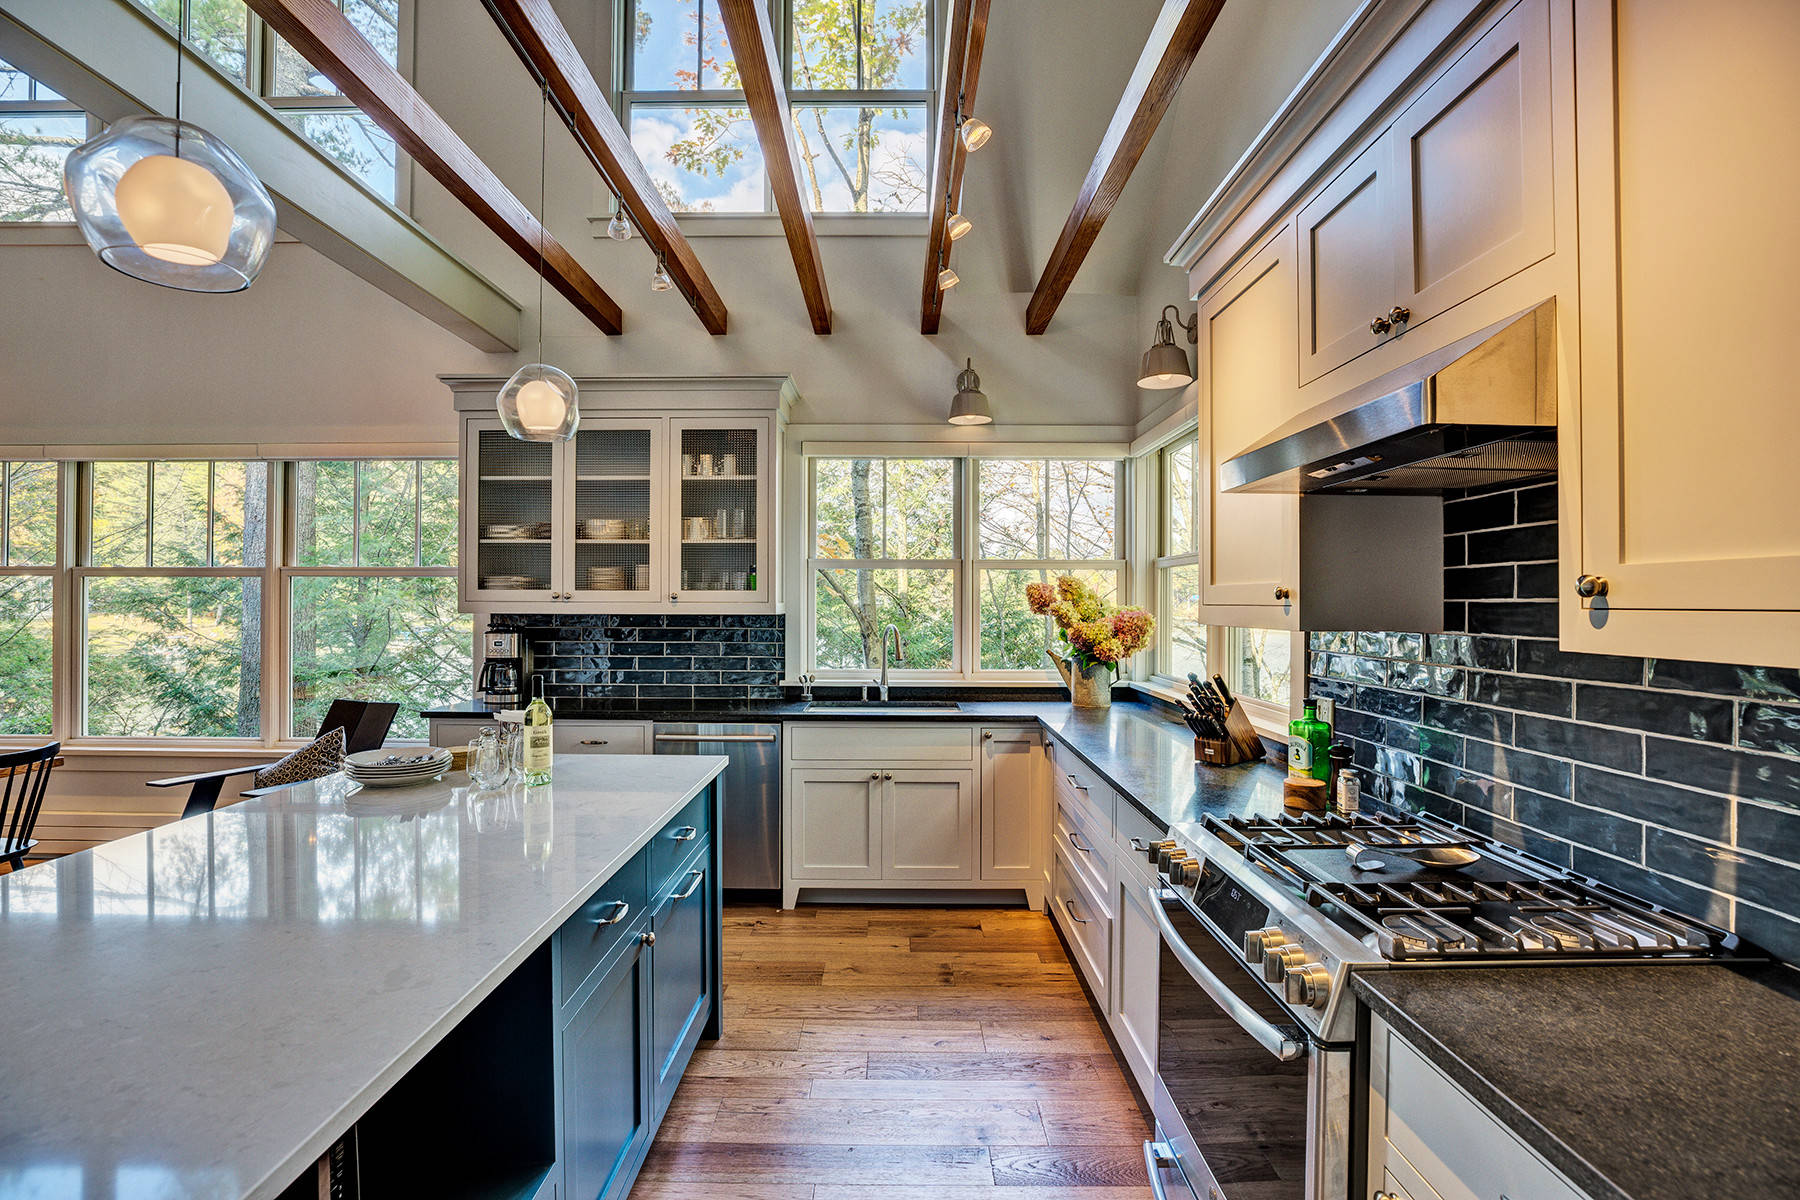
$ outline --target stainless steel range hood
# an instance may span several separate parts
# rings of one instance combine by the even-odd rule
[[[1550,474],[1556,472],[1555,305],[1554,300],[1473,334],[1326,405],[1338,415],[1322,420],[1305,415],[1220,466],[1221,488],[1230,493],[1437,493]]]

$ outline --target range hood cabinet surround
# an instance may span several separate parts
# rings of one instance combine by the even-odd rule
[[[1549,301],[1454,343],[1330,402],[1328,407],[1339,414],[1323,421],[1302,417],[1219,466],[1221,489],[1227,492],[1290,494],[1318,492],[1435,494],[1556,473],[1555,301]]]

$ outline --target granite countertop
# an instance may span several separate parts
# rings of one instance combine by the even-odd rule
[[[1356,973],[1352,985],[1369,1007],[1594,1200],[1692,1200],[1701,1196],[1765,1197],[1800,1196],[1800,1002],[1792,968],[1712,965],[1599,965],[1590,967],[1401,969]]]
[[[5,1119],[0,1121],[0,1195],[97,1194],[125,1196],[275,1196],[484,998],[726,765],[722,757],[605,758],[559,755],[553,785],[472,799],[460,774],[434,786],[355,792],[341,774],[276,792],[0,877],[0,1010],[5,1013]]]
[[[1264,815],[1282,811],[1285,768],[1269,761],[1226,767],[1206,766],[1195,761],[1193,733],[1165,706],[1150,702],[1117,700],[1106,709],[1079,708],[1065,701],[1008,700],[960,701],[960,708],[922,713],[876,713],[823,710],[807,711],[804,701],[748,701],[711,707],[656,708],[639,705],[587,704],[555,710],[560,720],[738,721],[946,721],[1035,722],[1164,829],[1208,815]],[[426,717],[490,717],[495,710],[479,705],[456,705],[425,711]]]

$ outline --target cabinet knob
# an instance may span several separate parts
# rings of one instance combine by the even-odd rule
[[[1378,337],[1389,332],[1392,326],[1390,319],[1383,314],[1372,319],[1369,323],[1370,332]]]
[[[991,731],[984,731],[982,736],[984,740],[992,740],[995,734]]]
[[[654,946],[656,939],[656,933],[647,931],[641,935],[640,940],[643,945],[648,946]]]
[[[885,772],[882,776],[884,780],[891,780],[893,777],[891,772]]]
[[[1607,596],[1609,589],[1609,582],[1607,577],[1589,574],[1583,574],[1577,579],[1575,588],[1577,595],[1583,598],[1590,598]]]
[[[673,592],[669,594],[669,599],[670,603],[677,603],[679,599],[678,593]]]
[[[1404,325],[1410,321],[1410,309],[1396,304],[1387,315],[1388,321],[1394,326]]]
[[[870,776],[870,780],[879,780],[881,776],[880,772],[872,772]]]
[[[1291,590],[1284,586],[1279,586],[1274,589],[1274,598],[1278,601],[1288,601],[1291,597]]]

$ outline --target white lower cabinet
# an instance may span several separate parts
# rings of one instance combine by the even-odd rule
[[[1090,890],[1082,876],[1070,866],[1069,855],[1061,846],[1052,851],[1052,871],[1051,914],[1063,930],[1077,967],[1085,977],[1098,1007],[1103,1013],[1110,1011],[1112,924],[1099,898]]]
[[[860,768],[834,769],[809,768],[790,772],[786,790],[788,869],[790,880],[877,880],[882,876],[882,772]]]
[[[889,881],[917,880],[934,884],[967,882],[975,880],[975,842],[976,788],[973,770],[935,770],[912,768],[882,773],[882,879]]]
[[[1161,937],[1149,907],[1148,880],[1136,867],[1120,863],[1115,901],[1113,991],[1108,1015],[1117,1043],[1141,1088],[1149,1095],[1155,1074]]]
[[[839,722],[795,724],[784,742],[784,906],[794,906],[802,889],[1023,890],[1033,907],[1043,907],[1044,813],[1040,735],[1034,727],[957,725],[943,722],[856,726],[850,739]]]
[[[1582,1193],[1508,1130],[1378,1016],[1371,1020],[1368,1174],[1373,1200],[1586,1200]],[[1386,1188],[1377,1190],[1375,1180],[1383,1180]]]

